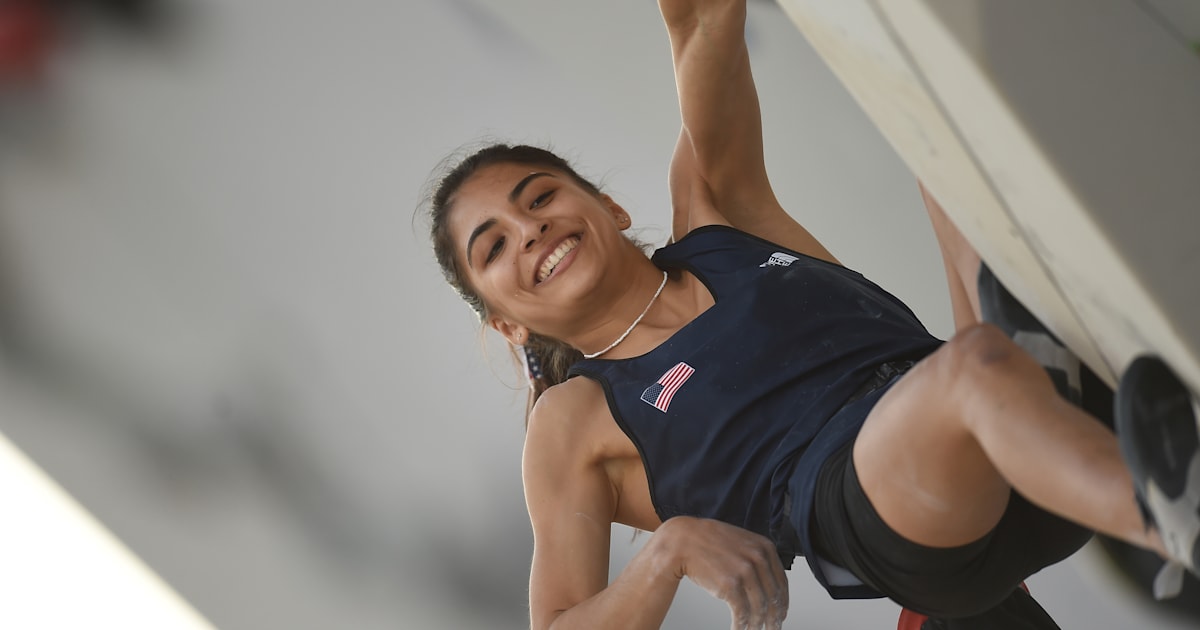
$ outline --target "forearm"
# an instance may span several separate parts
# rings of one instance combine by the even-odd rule
[[[669,532],[659,532],[632,558],[617,578],[601,591],[564,611],[548,616],[551,621],[546,627],[535,623],[534,628],[545,627],[554,630],[568,630],[576,628],[618,628],[634,630],[656,630],[660,628],[678,589],[682,576],[679,572],[679,564],[670,548]]]
[[[777,204],[770,187],[764,161],[761,114],[745,41],[746,7],[744,1],[718,0],[683,3],[681,7],[672,7],[664,0],[662,7],[670,36],[683,131],[680,143],[686,155],[685,171],[694,179],[702,180],[710,204],[732,225],[744,230],[743,223]]]
[[[675,517],[663,523],[650,541],[629,563],[619,577],[606,587],[580,585],[590,597],[572,598],[569,591],[561,590],[563,577],[535,571],[531,583],[531,607],[534,629],[598,628],[658,629],[662,623],[684,576],[728,605],[736,627],[781,627],[788,605],[787,579],[773,543],[763,536],[716,520],[687,517]],[[558,602],[578,602],[561,609],[549,597],[556,597]],[[535,545],[535,567],[539,564]]]

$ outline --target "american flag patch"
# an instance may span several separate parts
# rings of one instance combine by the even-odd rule
[[[678,390],[696,370],[684,362],[680,362],[664,374],[657,382],[646,389],[641,396],[641,400],[653,406],[661,411],[666,412],[674,395]]]

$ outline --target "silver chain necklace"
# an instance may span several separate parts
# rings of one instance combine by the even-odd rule
[[[662,281],[656,292],[642,312],[625,331],[614,341],[604,349],[594,353],[582,355],[586,359],[591,359],[596,358],[608,352],[624,341],[627,337],[641,321],[659,297],[664,288],[668,278],[668,274],[664,270]]]

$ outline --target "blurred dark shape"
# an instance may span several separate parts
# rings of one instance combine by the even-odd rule
[[[172,15],[169,4],[159,0],[49,0],[46,4],[53,6],[61,13],[72,12],[105,20],[136,35],[143,36],[154,36],[169,28]]]
[[[14,361],[23,349],[19,345],[19,340],[23,338],[19,333],[16,313],[17,301],[12,274],[11,262],[8,256],[3,254],[4,250],[0,250],[0,361]],[[0,229],[0,247],[4,242],[2,229]],[[0,212],[4,211],[0,206]]]
[[[65,33],[79,29],[86,30],[91,22],[105,22],[132,36],[147,39],[158,39],[172,32],[176,13],[170,3],[163,0],[0,0],[0,89],[15,87],[33,87],[39,82],[56,48],[62,45]]]
[[[34,83],[40,80],[51,52],[56,42],[58,26],[55,15],[48,4],[39,0],[0,0],[0,86],[20,85]]]
[[[493,535],[489,540],[466,534],[458,525],[451,525],[441,521],[414,518],[410,524],[424,542],[422,551],[410,560],[421,567],[420,571],[430,583],[438,584],[437,591],[458,594],[463,606],[472,608],[481,614],[497,621],[495,628],[516,628],[528,622],[528,583],[519,572],[514,575],[514,567],[528,567],[533,552],[531,527],[523,506],[506,500],[512,495],[506,491],[492,496],[477,508],[478,517],[486,522]]]

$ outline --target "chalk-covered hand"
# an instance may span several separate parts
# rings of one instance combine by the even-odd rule
[[[678,578],[686,577],[728,605],[732,615],[732,630],[780,630],[786,616],[789,602],[787,578],[772,541],[753,532],[715,520],[687,517],[676,517],[664,522],[655,535],[656,542],[667,547]]]

